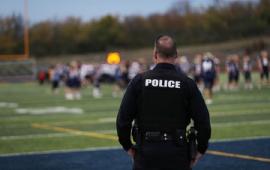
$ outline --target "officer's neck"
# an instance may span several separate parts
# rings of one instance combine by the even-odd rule
[[[159,56],[155,58],[155,63],[157,64],[164,63],[171,64],[175,64],[176,63],[176,59],[177,58],[173,57],[166,58],[160,57]]]

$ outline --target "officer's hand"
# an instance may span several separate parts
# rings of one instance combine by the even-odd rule
[[[129,156],[131,156],[133,159],[135,155],[135,149],[134,148],[130,148],[127,152]]]
[[[200,160],[203,155],[199,152],[197,152],[196,155],[195,159],[191,161],[190,166],[190,168],[194,167],[197,163],[199,160],[199,158]]]

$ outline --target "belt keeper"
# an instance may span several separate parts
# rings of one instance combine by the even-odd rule
[[[164,140],[167,141],[168,140],[167,135],[165,132],[164,134],[163,137],[164,135]]]

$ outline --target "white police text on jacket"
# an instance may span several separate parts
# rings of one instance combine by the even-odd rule
[[[145,84],[146,88],[148,86],[156,87],[169,88],[178,88],[179,90],[180,86],[180,81],[169,80],[165,80],[151,79],[145,79]]]

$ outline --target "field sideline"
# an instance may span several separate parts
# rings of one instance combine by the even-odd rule
[[[121,98],[111,98],[111,85],[106,85],[102,86],[103,96],[101,99],[94,99],[91,95],[91,88],[83,88],[83,99],[79,101],[66,101],[63,97],[63,90],[56,96],[52,94],[48,85],[40,86],[35,83],[12,84],[2,83],[0,87],[0,155],[12,154],[61,150],[75,150],[104,147],[119,147],[116,136],[115,125],[115,119]],[[270,137],[270,87],[264,87],[261,89],[254,88],[250,91],[241,90],[232,92],[224,91],[219,92],[215,95],[213,104],[209,106],[213,131],[212,132],[212,141],[221,140],[247,138]],[[255,77],[256,82],[259,77]]]

